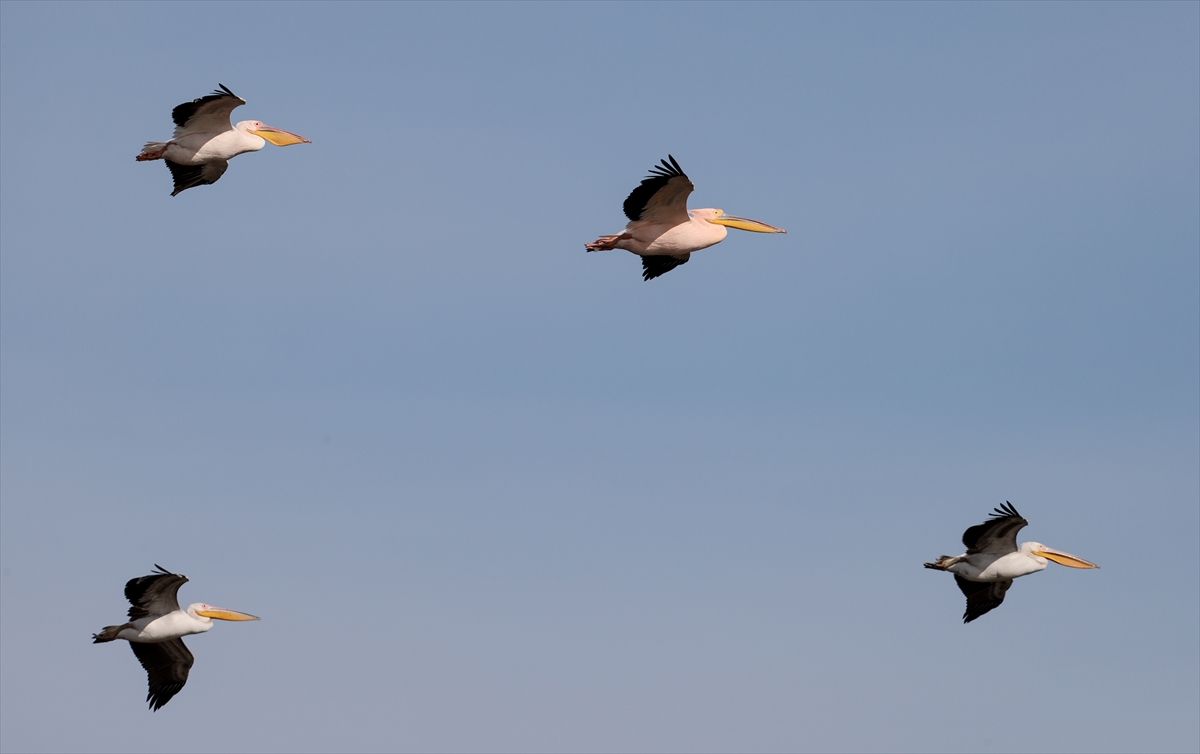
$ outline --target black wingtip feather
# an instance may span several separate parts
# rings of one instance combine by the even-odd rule
[[[148,591],[158,584],[164,579],[176,582],[175,589],[189,581],[186,576],[169,572],[155,564],[157,570],[148,575],[131,579],[126,583],[124,593],[131,606],[128,612],[128,616],[132,621],[144,617],[149,614],[143,601]]]
[[[193,187],[210,184],[211,182],[204,178],[204,165],[184,165],[163,159],[172,174],[174,186],[171,196],[175,196],[183,191]]]
[[[1011,580],[999,582],[976,582],[968,580],[955,573],[955,580],[967,601],[966,609],[963,615],[963,622],[968,623],[973,621],[1001,605],[1008,589],[1011,585]]]
[[[657,165],[651,168],[649,178],[660,177],[666,177],[685,176],[680,166],[673,156],[669,154],[667,159],[661,160],[661,165]]]
[[[1008,500],[1004,505],[994,508],[994,512],[990,516],[994,518],[1001,518],[1012,517],[1021,518],[1020,514],[1016,511],[1015,507]]]
[[[643,280],[648,281],[660,276],[689,261],[690,256],[678,257],[667,255],[651,255],[647,256],[641,256],[643,267]]]
[[[205,96],[176,106],[172,111],[172,119],[176,126],[184,126],[200,107],[209,102],[230,97],[237,99],[242,99],[222,84],[218,84],[220,88]]]
[[[179,638],[160,643],[146,643],[130,642],[131,649],[147,673],[148,689],[146,700],[150,709],[156,712],[181,691],[186,684],[194,659],[190,651]]]
[[[996,508],[983,523],[970,527],[964,532],[962,540],[969,554],[979,552],[976,548],[980,546],[980,539],[986,536],[995,536],[1004,529],[1014,527],[1011,531],[1014,538],[1017,531],[1027,525],[1028,521],[1023,518],[1007,500],[1004,505]]]
[[[661,160],[661,165],[656,165],[649,170],[649,175],[631,192],[623,204],[624,213],[632,221],[640,220],[642,211],[653,195],[663,187],[667,182],[676,177],[687,177],[673,156],[669,154],[667,159]]]

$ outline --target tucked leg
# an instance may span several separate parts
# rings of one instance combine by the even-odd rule
[[[142,151],[136,158],[137,161],[148,161],[162,159],[170,143],[164,143],[150,142],[145,145]]]
[[[962,557],[954,557],[942,555],[934,563],[923,563],[924,567],[932,569],[941,570],[945,571],[960,561]]]
[[[617,235],[611,235],[601,236],[596,242],[585,244],[586,251],[593,251],[612,250],[618,247],[615,245],[622,240],[627,240],[633,237],[629,234],[621,234]]]

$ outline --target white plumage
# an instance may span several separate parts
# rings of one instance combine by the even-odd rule
[[[257,120],[241,121],[232,126],[230,118],[232,111],[246,102],[223,85],[219,85],[220,89],[207,96],[179,105],[173,109],[172,116],[176,126],[173,138],[167,142],[148,142],[136,159],[140,161],[165,160],[174,180],[173,196],[191,187],[214,183],[225,173],[230,159],[242,153],[261,150],[268,141],[279,146],[311,142],[307,138],[269,126]]]
[[[695,187],[671,155],[649,171],[651,175],[630,193],[622,207],[630,221],[622,234],[602,236],[593,243],[584,244],[587,251],[624,249],[642,257],[644,281],[653,279],[689,261],[691,253],[719,243],[727,236],[727,227],[762,233],[786,233],[785,230],[749,219],[727,215],[720,209],[687,210],[687,198]]]
[[[1015,578],[1044,570],[1050,561],[1074,568],[1098,568],[1098,566],[1071,554],[1059,551],[1036,542],[1025,542],[1018,547],[1016,541],[1017,533],[1029,523],[1007,501],[1004,506],[998,507],[983,524],[968,528],[963,534],[963,543],[967,548],[967,553],[954,557],[942,555],[934,563],[925,563],[924,567],[953,573],[957,584],[967,599],[967,607],[963,617],[964,622],[970,622],[1000,605]]]
[[[210,631],[214,619],[233,621],[259,620],[255,616],[202,603],[191,604],[185,611],[180,608],[177,598],[178,588],[188,581],[186,576],[171,573],[156,564],[156,573],[127,581],[125,595],[132,605],[128,613],[129,621],[121,625],[107,626],[93,636],[93,644],[125,639],[148,674],[147,702],[155,712],[168,702],[185,684],[195,658],[180,637]]]

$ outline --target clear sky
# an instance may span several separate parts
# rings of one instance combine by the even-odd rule
[[[6,751],[1196,751],[1200,741],[1200,11],[1198,3],[748,4],[130,4],[0,2],[0,503],[0,748]],[[787,236],[738,233],[649,284],[631,253],[585,254],[584,243],[624,226],[621,202],[651,166],[671,152],[696,184],[692,207],[717,207],[786,228]],[[186,640],[198,658],[187,687],[158,714],[145,710],[145,675],[125,645],[91,645],[90,633],[124,618],[123,583],[158,564],[191,577],[179,595],[263,616]],[[170,109],[221,84],[250,102],[235,113],[310,137],[313,142],[236,157],[221,182],[172,196],[167,168],[133,161],[144,142],[170,137]],[[952,578],[921,568],[1007,499],[1032,523],[1022,535],[1100,563],[1098,572],[1057,567],[1017,581],[1002,607],[967,626]]]

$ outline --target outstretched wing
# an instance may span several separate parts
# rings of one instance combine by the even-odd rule
[[[666,255],[659,255],[641,256],[643,267],[643,279],[647,281],[662,275],[689,261],[690,253],[678,256]]]
[[[967,599],[967,606],[963,616],[964,623],[968,623],[997,607],[1001,604],[1007,591],[1012,584],[1012,580],[1007,580],[991,582],[978,582],[968,580],[955,573],[955,579],[960,589]]]
[[[963,543],[966,547],[968,555],[982,553],[1007,554],[1018,551],[1016,539],[1018,531],[1028,525],[1028,521],[1021,516],[1007,500],[1003,506],[995,508],[989,519],[982,524],[968,528],[963,534]]]
[[[181,585],[188,581],[186,576],[171,573],[155,563],[156,573],[128,581],[125,588],[125,595],[132,605],[127,616],[132,620],[150,616],[161,616],[180,609],[177,599],[177,593]]]
[[[624,202],[623,209],[630,221],[645,221],[675,225],[689,221],[686,205],[687,198],[695,188],[673,157],[669,155],[668,160],[661,160],[661,166],[654,166],[650,171],[651,175],[644,179],[638,187],[633,190]]]
[[[152,643],[130,642],[131,648],[148,675],[148,689],[147,700],[151,709],[156,711],[164,705],[184,687],[195,658],[179,637],[168,641]]]
[[[221,177],[228,167],[228,160],[212,160],[196,165],[185,165],[168,160],[164,160],[171,172],[174,183],[174,189],[171,195],[174,196],[188,188],[215,183]]]
[[[219,84],[219,89],[208,95],[177,106],[172,110],[172,117],[176,126],[174,138],[193,133],[221,133],[232,129],[231,114],[234,109],[246,103],[243,99],[235,95],[224,84]]]

